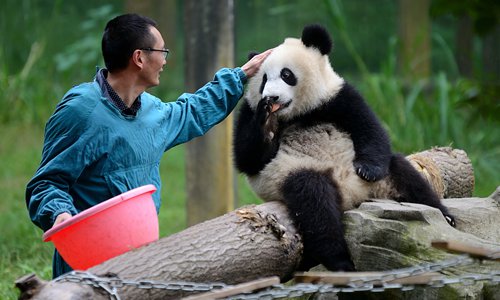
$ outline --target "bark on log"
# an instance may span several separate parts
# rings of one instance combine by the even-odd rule
[[[101,277],[114,277],[125,280],[180,281],[207,283],[222,282],[226,284],[236,284],[265,277],[278,276],[283,282],[289,279],[300,262],[303,246],[300,237],[288,216],[286,208],[280,203],[271,202],[263,204],[247,206],[219,217],[194,226],[141,248],[126,253],[87,270],[92,274]],[[444,195],[471,194],[473,187],[462,182],[473,183],[472,168],[465,152],[444,148],[436,148],[407,157],[411,161],[418,161],[417,169],[425,175],[430,174],[434,177],[427,177],[437,191],[443,185]],[[69,299],[73,297],[80,299],[108,299],[109,295],[102,289],[79,283],[63,282],[41,282],[35,277],[26,276],[16,282],[22,293],[19,299]],[[158,299],[179,298],[191,294],[161,289],[139,289],[135,287],[125,286],[117,289],[121,299]],[[468,190],[462,189],[465,184]]]

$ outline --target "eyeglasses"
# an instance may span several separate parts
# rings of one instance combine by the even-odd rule
[[[164,59],[167,59],[169,53],[169,49],[155,49],[148,47],[150,48],[140,48],[140,50],[151,51],[155,51],[162,52],[162,54],[164,57]]]

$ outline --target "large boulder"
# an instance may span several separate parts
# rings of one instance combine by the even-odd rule
[[[414,266],[425,263],[438,263],[455,255],[432,247],[431,242],[437,240],[457,241],[473,246],[500,251],[500,187],[494,194],[486,198],[459,198],[443,199],[444,204],[456,218],[456,228],[450,227],[438,209],[422,205],[407,203],[399,203],[388,200],[376,200],[364,203],[357,209],[345,213],[346,236],[352,256],[358,271],[383,271]],[[465,282],[445,286],[441,288],[417,288],[412,291],[393,290],[380,293],[339,294],[339,299],[362,296],[371,299],[421,299],[500,299],[500,284],[486,281],[478,281],[469,285]],[[477,262],[473,264],[445,269],[443,274],[454,278],[469,274],[481,274],[490,275],[492,271],[500,271],[500,263],[491,261]]]

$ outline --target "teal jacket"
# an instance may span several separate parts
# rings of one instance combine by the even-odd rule
[[[233,110],[243,93],[246,75],[240,68],[219,70],[212,81],[208,83],[193,94],[184,93],[174,102],[164,102],[146,92],[140,94],[141,106],[135,117],[125,116],[106,97],[96,81],[79,85],[68,91],[46,124],[44,144],[40,166],[27,186],[26,193],[26,200],[31,220],[44,231],[51,228],[56,218],[60,213],[67,212],[73,215],[119,194],[146,184],[154,184],[158,191],[152,195],[158,212],[161,204],[160,197],[161,184],[159,170],[160,161],[164,152],[175,146],[202,135],[222,120]]]

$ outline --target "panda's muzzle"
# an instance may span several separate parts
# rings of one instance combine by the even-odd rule
[[[292,101],[290,101],[283,103],[280,102],[279,96],[266,96],[260,101],[264,101],[267,105],[271,107],[271,112],[273,113],[277,111],[285,108],[289,106],[291,102]]]

